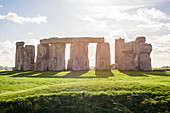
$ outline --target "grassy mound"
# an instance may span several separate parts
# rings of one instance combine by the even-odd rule
[[[63,113],[69,112],[92,113],[106,112],[115,113],[113,112],[122,113],[128,113],[133,112],[138,113],[143,113],[170,112],[170,71],[160,72],[120,72],[116,70],[112,71],[99,71],[89,70],[91,71],[70,72],[72,71],[56,72],[35,72],[29,71],[25,72],[13,71],[0,71],[0,112],[5,113],[42,113]]]

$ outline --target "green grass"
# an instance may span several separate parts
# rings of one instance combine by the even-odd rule
[[[70,112],[93,113],[106,112],[117,113],[140,112],[152,113],[161,112],[170,112],[170,71],[160,72],[120,72],[116,70],[112,71],[99,71],[91,70],[89,71],[82,71],[76,72],[72,71],[54,72],[37,72],[29,71],[25,72],[15,71],[0,71],[0,113],[6,113],[4,112],[15,113],[21,112],[38,113],[45,112],[53,113],[57,112],[61,113]]]

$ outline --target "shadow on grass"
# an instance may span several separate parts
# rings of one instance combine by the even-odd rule
[[[138,77],[148,77],[148,75],[157,76],[170,76],[170,72],[166,71],[163,72],[153,71],[148,72],[144,71],[120,71],[120,72],[125,74],[129,76]]]
[[[96,70],[95,73],[96,77],[99,78],[107,78],[105,77],[109,78],[107,77],[113,77],[115,75],[110,71],[100,71]]]
[[[120,71],[120,72],[129,76],[136,77],[148,77],[148,75],[141,71],[142,72],[138,71]]]
[[[115,75],[110,71],[95,71],[95,73],[92,73],[86,74],[90,71],[65,71],[59,72],[47,71],[43,72],[27,71],[3,71],[0,73],[0,77],[2,75],[10,75],[12,77],[24,77],[39,78],[105,78],[112,77]]]
[[[148,75],[159,76],[170,76],[170,72],[168,71],[162,71],[164,72],[158,71],[154,71],[152,72],[146,72],[144,73]]]
[[[18,73],[20,73],[20,71],[15,71],[7,70],[3,70],[5,71],[0,71],[0,75],[12,75]]]

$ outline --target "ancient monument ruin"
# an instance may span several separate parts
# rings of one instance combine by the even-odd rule
[[[96,52],[96,61],[95,70],[110,70],[111,61],[110,52],[110,45],[104,41],[104,37],[77,37],[61,38],[53,37],[55,38],[44,39],[40,40],[40,43],[37,48],[37,53],[36,62],[34,62],[35,56],[35,47],[32,45],[28,45],[24,46],[25,42],[17,42],[16,45],[16,51],[15,70],[28,71],[62,71],[66,70],[65,65],[65,52],[66,44],[71,44],[70,49],[70,58],[68,61],[67,70],[79,71],[82,70],[89,70],[88,46],[89,43],[97,43]],[[139,37],[133,42],[125,43],[124,39],[116,39],[115,42],[115,61],[118,65],[118,70],[122,71],[126,70],[127,71],[150,71],[152,70],[150,54],[152,50],[152,45],[150,44],[146,44],[145,41],[146,41],[145,37]]]
[[[152,70],[150,54],[152,50],[152,45],[150,44],[144,43],[146,42],[146,38],[144,37],[137,37],[136,40],[128,43],[125,43],[124,39],[116,39],[115,42],[115,63],[119,64],[118,65],[118,70],[122,71],[126,70],[127,71],[150,71]]]
[[[78,71],[83,70],[89,70],[88,46],[89,43],[97,43],[96,60],[96,70],[110,70],[110,62],[111,64],[110,55],[110,48],[109,43],[105,43],[104,41],[104,37],[96,37],[98,38],[90,37],[84,37],[74,38],[68,37],[70,38],[52,38],[40,40],[40,43],[37,48],[37,56],[36,61],[34,64],[35,50],[34,46],[26,45],[24,48],[24,42],[17,42],[16,45],[16,60],[15,69],[17,70],[21,70],[25,71],[29,70],[40,71],[62,71],[66,70],[65,65],[65,52],[66,44],[71,44],[70,49],[70,58],[68,61],[67,71],[68,70]]]

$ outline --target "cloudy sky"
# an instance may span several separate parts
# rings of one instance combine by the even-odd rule
[[[114,63],[114,39],[120,37],[125,38],[126,41],[133,41],[138,36],[145,36],[147,39],[147,43],[151,43],[153,46],[153,50],[151,55],[153,67],[160,67],[166,65],[170,65],[170,4],[170,0],[47,0],[0,0],[0,66],[14,66],[15,52],[15,43],[18,41],[24,41],[28,44],[32,44],[37,45],[40,39],[51,37],[82,36],[103,36],[107,39],[105,40],[110,43],[111,49],[112,63]],[[95,51],[94,46],[90,44],[89,49],[91,65],[94,65]],[[69,46],[67,46],[67,50],[69,49]],[[69,52],[67,51],[67,57]]]

